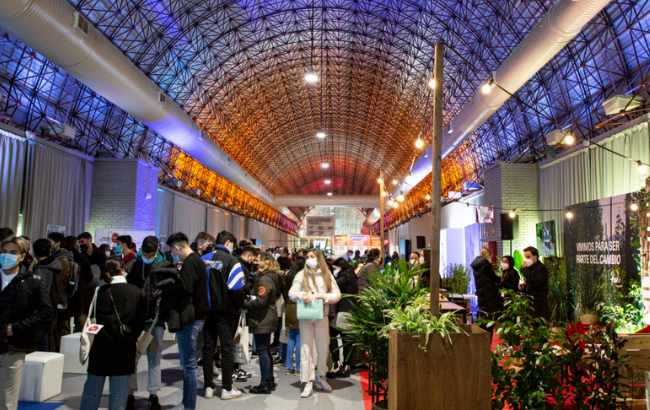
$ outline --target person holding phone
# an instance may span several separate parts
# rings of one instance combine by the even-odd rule
[[[330,340],[328,315],[329,311],[329,305],[338,303],[341,298],[341,293],[334,277],[328,268],[322,252],[316,249],[312,249],[307,252],[305,268],[295,276],[289,294],[290,301],[296,302],[301,299],[306,306],[311,306],[314,300],[323,299],[323,319],[299,319],[300,340],[301,382],[306,383],[300,396],[306,398],[312,395],[314,384],[329,393],[332,389],[325,379],[327,369],[326,363],[329,352],[329,344]],[[317,354],[317,364],[314,355],[314,346]]]

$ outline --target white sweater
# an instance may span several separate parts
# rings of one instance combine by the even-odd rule
[[[315,295],[321,295],[325,296],[323,312],[326,317],[329,312],[329,304],[335,304],[339,302],[341,298],[341,294],[335,279],[332,275],[331,281],[332,291],[328,293],[327,292],[322,272],[319,269],[315,275],[316,287],[310,279],[310,289],[303,289],[302,280],[303,282],[304,271],[300,271],[295,277],[289,292],[289,297],[291,301],[295,302],[299,299],[302,299],[303,294],[314,292]]]

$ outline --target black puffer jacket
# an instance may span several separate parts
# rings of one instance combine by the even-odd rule
[[[473,270],[476,288],[476,294],[478,298],[478,305],[479,309],[491,315],[503,309],[503,299],[501,298],[499,289],[497,285],[501,279],[495,274],[489,261],[483,257],[479,256],[472,262],[471,266]]]
[[[359,292],[358,279],[352,270],[346,271],[341,270],[336,278],[336,281],[342,295],[348,294],[353,296]],[[355,298],[342,296],[341,300],[337,305],[336,312],[350,312],[353,306],[355,306]]]
[[[277,330],[278,324],[278,317],[276,305],[277,293],[276,285],[280,280],[274,272],[259,272],[250,276],[253,283],[250,293],[251,298],[247,299],[244,303],[247,314],[247,318],[250,334],[268,334],[273,333]],[[256,298],[253,301],[252,297]]]
[[[505,272],[500,286],[505,289],[509,289],[514,291],[518,291],[518,289],[520,278],[519,272],[513,268]]]
[[[531,314],[533,318],[545,318],[546,320],[550,320],[550,312],[548,304],[548,295],[549,291],[548,280],[549,275],[548,270],[544,264],[538,261],[529,267],[522,267],[521,272],[526,280],[526,295],[533,298]]]
[[[50,300],[50,296],[47,291],[43,282],[35,277],[32,273],[21,266],[19,273],[4,290],[0,291],[0,355],[10,350],[15,351],[33,352],[36,347],[36,329],[43,324],[50,323],[54,313]],[[12,336],[7,337],[7,324],[12,326]]]

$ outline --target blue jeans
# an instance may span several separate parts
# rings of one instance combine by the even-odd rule
[[[299,329],[290,329],[290,339],[287,347],[286,362],[286,366],[289,370],[293,370],[293,361],[294,351],[295,349],[296,363],[295,370],[300,372],[300,333]]]
[[[155,326],[152,332],[154,339],[151,344],[146,350],[148,365],[148,385],[147,389],[150,395],[156,395],[160,388],[160,370],[162,349],[163,345],[164,327],[160,326]],[[138,390],[137,373],[131,377],[131,384],[129,394],[132,395]],[[149,331],[150,327],[148,324],[143,331]],[[152,347],[154,347],[155,352],[152,351]]]
[[[257,351],[260,366],[261,376],[262,380],[266,380],[273,377],[273,359],[270,350],[270,346],[271,334],[254,334],[254,340],[256,341]]]
[[[202,329],[204,324],[204,320],[197,320],[193,325],[182,327],[180,331],[177,333],[180,364],[183,371],[183,404],[186,409],[196,410],[197,392],[196,350],[198,335]]]
[[[99,376],[88,374],[85,384],[81,400],[80,410],[97,410],[99,407],[106,376]],[[123,375],[119,376],[108,376],[109,380],[109,410],[122,410],[126,408],[130,381],[130,375]]]

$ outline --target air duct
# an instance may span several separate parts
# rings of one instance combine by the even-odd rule
[[[198,127],[182,108],[168,97],[114,45],[82,16],[65,0],[0,0],[0,27],[7,32],[145,124],[207,167],[263,201],[273,203],[273,197],[264,187],[249,175],[209,138],[202,138]]]
[[[561,0],[551,8],[493,75],[496,84],[513,94],[545,65],[568,43],[581,32],[585,25],[608,4],[610,0]],[[511,96],[496,86],[492,86],[490,92],[486,94],[479,90],[453,119],[453,127],[443,130],[442,157],[448,156],[469,135],[487,120]],[[414,186],[431,172],[431,147],[427,147],[426,153],[421,154],[415,161],[412,173]],[[412,187],[406,186],[404,192],[408,192]]]
[[[349,207],[372,208],[379,206],[380,200],[379,196],[371,195],[345,195],[337,196],[315,195],[274,195],[274,206],[278,207],[287,206],[305,207],[318,206],[323,206],[327,207],[334,206]]]
[[[363,223],[363,227],[367,228],[371,228],[380,218],[380,208],[375,208],[367,217],[365,221]]]

